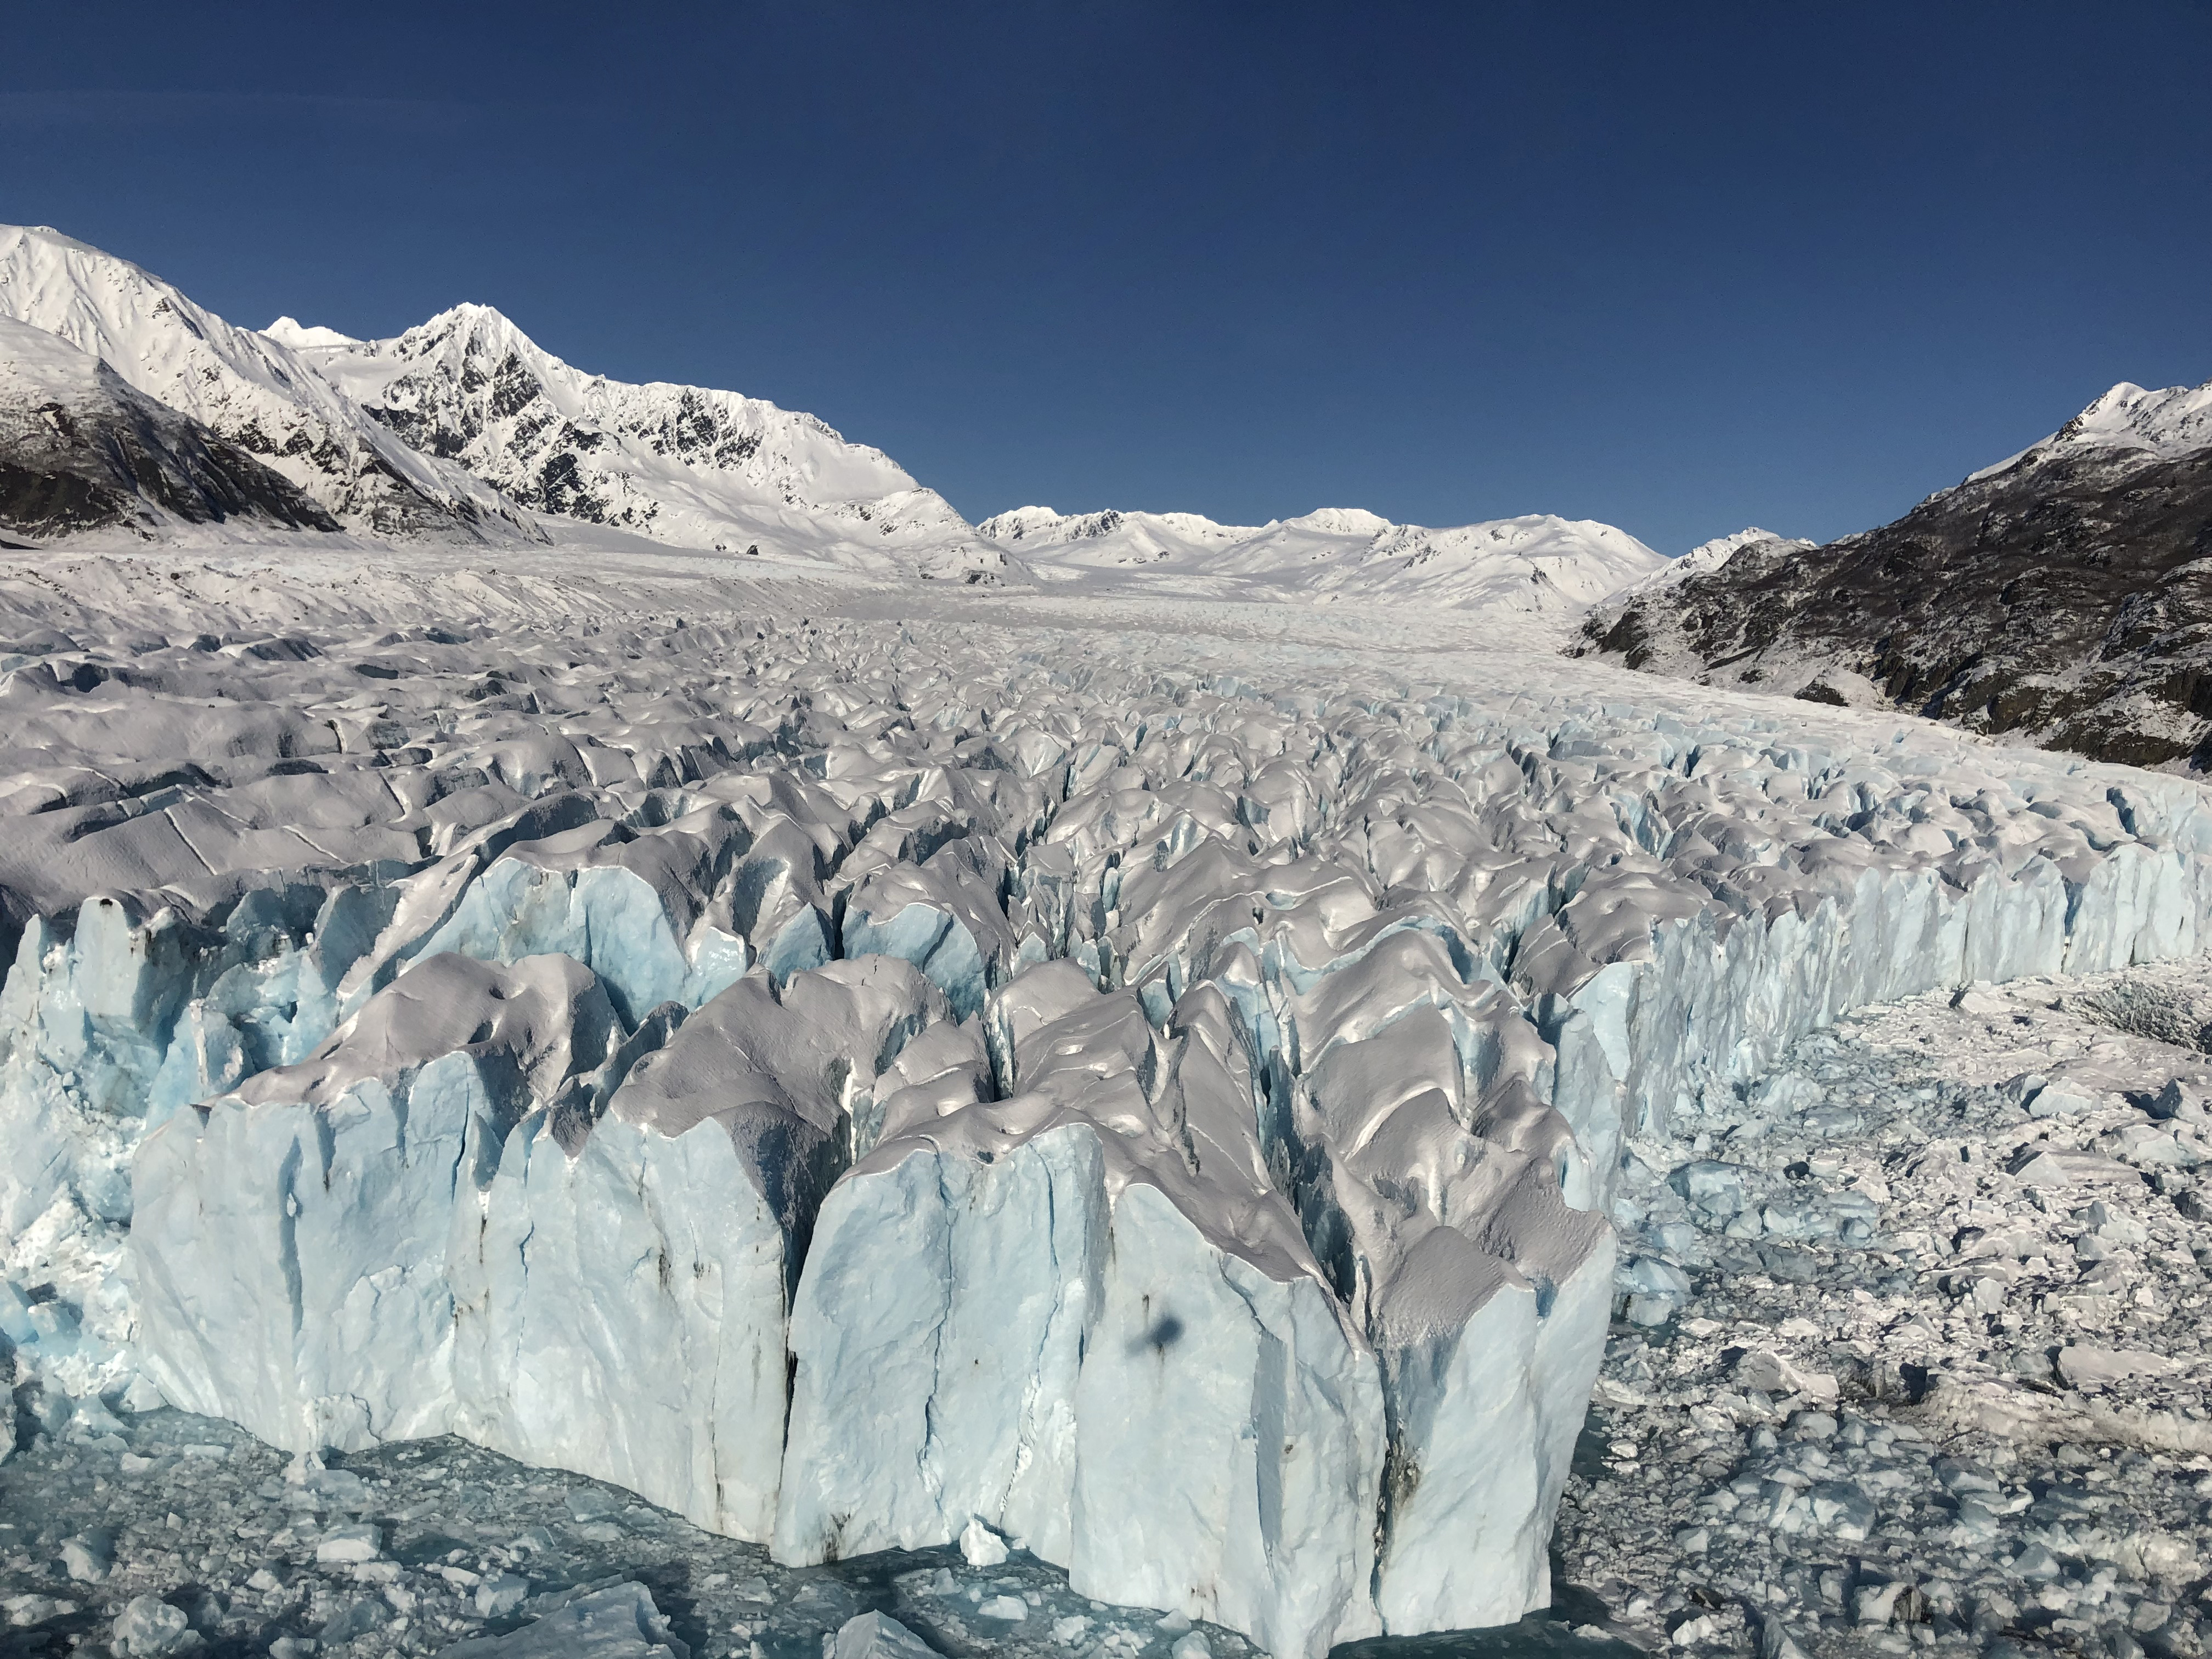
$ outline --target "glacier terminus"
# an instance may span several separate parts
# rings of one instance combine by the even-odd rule
[[[1301,1659],[1351,1643],[1543,1622],[1605,1576],[1597,1478],[1660,1494],[1623,1550],[1704,1557],[1718,1527],[1840,1540],[1835,1628],[1964,1632],[2027,1577],[2144,1650],[2189,1582],[2178,1545],[2045,1531],[1989,1571],[1899,1567],[1935,1523],[1874,1478],[1923,1440],[1962,1552],[2008,1489],[1962,1436],[2212,1462],[2202,1399],[2182,1397],[2165,1316],[2193,1294],[2204,1032],[2190,975],[2212,943],[2212,796],[2193,775],[2017,745],[1861,696],[1784,696],[1570,655],[1594,604],[1644,619],[1824,550],[1747,531],[1673,565],[1620,529],[1540,514],[1436,530],[1340,507],[1240,527],[1179,513],[1012,511],[973,525],[879,452],[758,398],[586,374],[477,305],[377,341],[296,323],[237,328],[140,268],[47,229],[0,230],[0,1343],[16,1385],[0,1485],[35,1468],[58,1495],[0,1538],[60,1575],[3,1603],[15,1627],[91,1628],[125,1655],[255,1638],[268,1650],[679,1653],[684,1607],[714,1607],[716,1654],[999,1652],[975,1632],[1117,1659],[1228,1644]],[[1717,1642],[1728,1619],[1771,1659],[1820,1644],[1826,1579],[1775,1571],[1765,1599],[1610,1605],[1545,1628]],[[204,1466],[262,1521],[184,1550],[94,1500],[131,1482],[185,1492]],[[2172,1280],[2105,1279],[2110,1307],[2014,1293],[2060,1229]],[[1606,1411],[1697,1447],[1675,1462],[1733,1501],[1668,1510],[1666,1455],[1592,1437]],[[2176,469],[2206,447],[2200,393],[2163,425]],[[684,1592],[621,1554],[641,1540],[698,1567]],[[2058,1332],[2033,1389],[1987,1356],[2033,1344]],[[1903,1082],[1908,1028],[1959,1077]],[[2014,1020],[2049,1052],[2008,1072],[1997,1040]],[[1789,1303],[1853,1289],[1881,1322]]]

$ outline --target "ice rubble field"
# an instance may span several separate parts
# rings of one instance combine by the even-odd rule
[[[657,1609],[617,1581],[591,1613],[642,1653],[672,1610],[712,1652],[811,1640],[889,1597],[946,1652],[1036,1644],[1109,1654],[1239,1639],[1299,1659],[1362,1638],[1498,1625],[1589,1600],[1550,1582],[1553,1511],[1571,1578],[1644,1574],[1585,1622],[1697,1642],[1936,1639],[2040,1629],[2106,1644],[2193,1640],[2193,1613],[2152,1620],[2196,1571],[2179,1533],[2097,1548],[2066,1532],[1942,1594],[1880,1550],[1899,1461],[1942,1480],[1962,1534],[1996,1532],[2033,1460],[1954,1479],[1921,1455],[1944,1435],[2074,1447],[2085,1477],[2201,1455],[2202,1400],[2174,1382],[2179,1333],[2091,1340],[2192,1294],[2196,1098],[2123,1054],[2018,1065],[1997,1091],[1811,1035],[1849,1011],[1938,990],[2191,957],[2212,927],[2212,801],[2184,781],[1989,745],[1920,724],[1653,683],[1399,617],[734,585],[650,564],[628,582],[558,564],[447,572],[170,557],[27,563],[0,576],[9,824],[0,872],[21,939],[0,998],[0,1322],[18,1376],[16,1625],[149,1653],[251,1637],[424,1652],[516,1621],[664,1541]],[[1728,1585],[1759,1563],[1729,1528],[1831,1565]],[[1594,1382],[1620,1433],[1576,1459]],[[197,1512],[149,1525],[165,1488]]]

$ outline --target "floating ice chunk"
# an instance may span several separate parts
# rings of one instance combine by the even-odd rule
[[[629,1582],[574,1596],[522,1628],[503,1637],[472,1638],[440,1650],[440,1659],[690,1659],[690,1647],[672,1635],[648,1589],[641,1583]]]
[[[475,1587],[472,1601],[478,1614],[488,1619],[503,1618],[515,1610],[527,1597],[530,1592],[529,1581],[513,1573],[497,1573],[488,1577]]]
[[[837,1632],[830,1659],[937,1659],[936,1652],[906,1626],[884,1613],[863,1613],[846,1622]]]
[[[1616,1276],[1616,1286],[1630,1297],[1629,1316],[1633,1322],[1646,1325],[1662,1325],[1688,1301],[1693,1286],[1688,1274],[1675,1264],[1656,1256],[1639,1255],[1622,1264]]]
[[[132,1599],[113,1621],[113,1646],[129,1659],[162,1659],[184,1649],[191,1635],[185,1613],[151,1595],[143,1595]]]
[[[314,1557],[318,1562],[331,1564],[356,1564],[376,1559],[383,1553],[380,1528],[369,1523],[349,1523],[329,1528],[317,1542]]]
[[[2066,1386],[2081,1390],[2134,1377],[2164,1377],[2183,1370],[2180,1363],[2169,1357],[2137,1350],[2110,1350],[2081,1344],[2070,1344],[2060,1349],[2055,1365]]]
[[[64,1566],[70,1578],[79,1583],[96,1583],[106,1578],[113,1562],[113,1540],[112,1535],[102,1534],[70,1539],[63,1544],[61,1553]]]

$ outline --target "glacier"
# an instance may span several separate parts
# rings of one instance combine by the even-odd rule
[[[1242,641],[1094,599],[1080,631],[1012,602],[961,599],[887,623],[854,601],[778,616],[770,588],[728,587],[603,625],[611,593],[556,565],[535,602],[567,608],[470,636],[428,621],[370,632],[329,610],[360,579],[400,618],[415,578],[272,572],[293,644],[211,664],[191,638],[105,647],[76,611],[69,647],[27,653],[4,690],[42,743],[15,787],[42,801],[1,872],[21,904],[0,1076],[6,1236],[17,1359],[71,1395],[169,1400],[302,1454],[444,1434],[611,1482],[795,1564],[953,1542],[979,1527],[1066,1569],[1080,1595],[1182,1611],[1302,1656],[1358,1637],[1502,1623],[1548,1601],[1548,1532],[1615,1306],[1656,1270],[1615,1258],[1630,1138],[1690,1137],[1790,1042],[1851,1008],[1929,988],[2193,955],[2212,914],[2212,814],[2186,781],[1992,746],[1909,720],[1677,690],[1484,641],[1376,651],[1356,618],[1317,646]],[[70,783],[158,744],[167,767],[125,790]]]
[[[1621,531],[1538,514],[1436,532],[1340,507],[1249,527],[1176,514],[1013,512],[972,526],[879,453],[757,399],[584,375],[478,306],[379,343],[290,323],[239,331],[137,268],[46,230],[0,230],[0,430],[31,434],[57,386],[151,459],[101,472],[102,520],[0,562],[0,1346],[43,1432],[95,1441],[163,1403],[229,1421],[295,1457],[289,1486],[347,1489],[320,1456],[388,1455],[434,1436],[612,1486],[800,1570],[900,1550],[1054,1564],[1076,1595],[1226,1627],[1289,1659],[1364,1638],[1505,1625],[1553,1601],[1548,1547],[1611,1337],[1687,1314],[1698,1220],[1739,1224],[1764,1178],[1716,1144],[1740,1129],[1820,1139],[1820,1085],[1773,1068],[1853,1012],[1929,993],[2184,961],[2212,942],[2212,796],[2188,779],[1999,744],[1906,716],[1647,679],[1557,652],[1590,599],[1684,578]],[[2122,390],[2051,445],[2139,449],[2202,427],[2202,398]],[[1816,1215],[1780,1195],[1757,1227],[1869,1229],[1881,1206],[1861,1189]],[[634,1583],[594,1604],[617,1645],[661,1645],[656,1607]],[[1776,547],[1750,531],[1692,556],[1705,570]],[[1745,1374],[1787,1395],[1812,1380],[1765,1353]],[[123,1640],[182,1640],[170,1613],[141,1608]],[[842,1646],[907,1649],[896,1625],[854,1623]],[[323,1542],[372,1567],[380,1540],[343,1528]],[[477,1607],[513,1607],[519,1586],[483,1580]]]

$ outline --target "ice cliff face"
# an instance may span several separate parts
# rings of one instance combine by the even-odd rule
[[[1674,573],[1602,606],[1584,624],[1581,648],[1619,655],[1628,665],[1854,706],[1893,705],[1984,732],[2002,733],[2108,760],[2203,770],[2212,762],[2212,666],[2203,641],[2208,620],[2202,562],[2212,546],[2212,386],[2152,392],[2122,384],[2047,439],[1927,500],[1896,522],[1815,549],[1773,540],[1743,547],[1720,566]]]
[[[0,227],[0,315],[63,338],[101,362],[137,391],[196,422],[276,471],[349,527],[383,536],[506,540],[535,536],[510,504],[457,468],[416,453],[372,419],[281,343],[223,321],[142,268],[42,227]]]
[[[0,317],[0,528],[42,541],[94,530],[123,527],[149,538],[185,526],[228,523],[264,530],[336,530],[337,522],[289,481],[194,422],[135,390],[106,365],[55,335]]]
[[[731,392],[669,384],[630,385],[581,372],[545,352],[495,308],[465,304],[387,341],[361,341],[282,319],[270,331],[416,450],[460,465],[514,500],[542,513],[617,527],[676,545],[742,555],[765,546],[884,573],[920,568],[937,576],[999,574],[1006,563],[936,492],[923,488],[879,450],[848,442],[820,419]]]
[[[1195,514],[1108,512],[1066,516],[1042,507],[1026,507],[985,520],[977,530],[1028,560],[1042,579],[1097,582],[1109,575],[1141,574],[1146,589],[1197,596],[1258,598],[1273,593],[1326,599],[1401,600],[1566,619],[1592,602],[1663,568],[1662,556],[1612,526],[1537,514],[1440,530],[1398,525],[1361,509],[1329,508],[1259,527],[1222,526]]]
[[[1690,1134],[1785,1043],[1848,1007],[1931,987],[2193,953],[2212,929],[2212,810],[2185,781],[1984,746],[1925,726],[1697,691],[1544,657],[1447,657],[1163,634],[982,627],[987,610],[795,622],[761,591],[518,577],[480,634],[453,582],[355,569],[322,583],[260,568],[228,589],[161,559],[125,580],[112,562],[0,585],[9,629],[7,915],[21,931],[0,1008],[0,1312],[18,1364],[58,1389],[174,1399],[298,1449],[445,1432],[614,1481],[797,1563],[991,1530],[1066,1567],[1084,1594],[1213,1618],[1299,1656],[1359,1636],[1501,1622],[1547,1600],[1546,1541],[1615,1297],[1658,1269],[1613,1258],[1625,1135]]]

